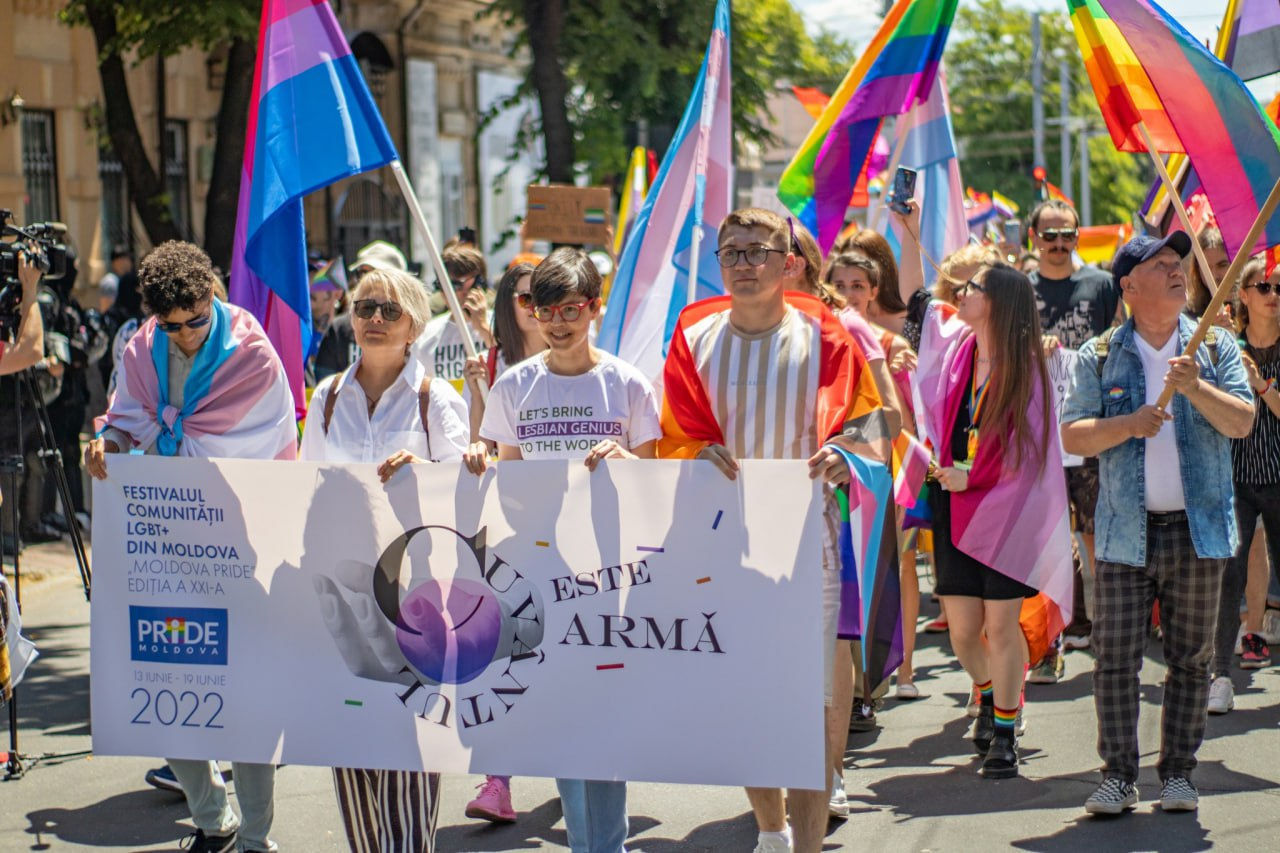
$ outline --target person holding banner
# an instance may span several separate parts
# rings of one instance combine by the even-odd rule
[[[206,253],[190,243],[168,241],[152,251],[140,264],[139,280],[144,306],[151,315],[127,344],[107,412],[97,422],[98,434],[85,449],[85,468],[97,479],[108,478],[107,454],[140,450],[150,455],[293,460],[297,453],[293,402],[282,363],[260,325],[249,312],[216,299],[221,284]],[[215,761],[168,759],[168,765],[187,800],[196,828],[189,851],[207,853],[237,849],[269,852],[277,847],[268,837],[273,819],[274,765],[232,763],[242,820],[230,809],[225,784]]]
[[[378,473],[384,483],[407,463],[460,461],[470,441],[465,403],[448,382],[428,375],[425,365],[410,356],[410,348],[430,318],[425,286],[405,271],[373,269],[362,276],[352,296],[352,326],[361,354],[350,368],[321,382],[311,398],[299,456],[304,461],[379,463]],[[436,773],[334,767],[334,781],[348,843],[353,851],[376,850],[392,853],[429,853],[433,849],[440,781]]]
[[[1191,252],[1191,238],[1180,230],[1161,240],[1139,235],[1124,245],[1113,260],[1112,275],[1132,315],[1123,325],[1086,343],[1079,353],[1062,419],[1062,443],[1067,453],[1100,457],[1100,495],[1096,518],[1097,566],[1092,644],[1095,655],[1094,687],[1104,779],[1084,805],[1090,814],[1119,814],[1137,804],[1139,675],[1153,602],[1159,600],[1164,654],[1168,672],[1163,704],[1161,753],[1157,768],[1162,783],[1161,804],[1164,811],[1196,810],[1199,795],[1191,780],[1205,727],[1208,679],[1223,571],[1240,544],[1234,512],[1230,439],[1247,437],[1255,420],[1253,397],[1235,339],[1218,333],[1190,356],[1182,352],[1197,327],[1184,313],[1187,296],[1183,259]],[[1155,406],[1167,384],[1176,392],[1168,412]]]
[[[769,211],[749,208],[731,212],[719,227],[717,256],[727,295],[696,303],[681,312],[664,368],[663,435],[659,455],[664,458],[695,458],[710,461],[730,479],[736,478],[739,458],[807,460],[811,476],[832,484],[848,483],[851,473],[843,455],[828,444],[836,440],[853,451],[887,461],[889,435],[880,396],[861,350],[819,298],[785,289],[797,265],[789,221]],[[820,851],[828,815],[830,790],[790,790],[787,795],[793,824],[789,829],[782,790],[749,788],[747,792],[759,829],[757,853],[793,850],[805,853]],[[834,496],[829,492],[823,525],[824,637],[825,705],[832,714],[834,657],[840,601],[839,521]],[[826,720],[827,766],[834,766],[837,745],[830,734],[845,731]]]
[[[928,433],[938,454],[928,498],[932,515],[937,579],[935,589],[945,604],[953,647],[980,694],[980,712],[973,729],[974,747],[983,758],[981,773],[986,778],[1009,778],[1018,775],[1016,723],[1020,706],[1026,648],[1021,620],[1023,601],[1045,591],[1051,601],[1049,623],[1059,630],[1071,600],[1071,567],[1066,498],[1060,447],[1050,432],[1054,422],[1051,391],[1041,340],[1035,293],[1027,277],[1002,262],[985,265],[968,282],[954,318],[925,289],[919,242],[919,206],[912,200],[908,216],[894,213],[904,237],[899,296],[908,306],[908,322],[920,328],[918,381]]]
[[[512,366],[493,384],[480,430],[482,441],[474,442],[466,455],[467,468],[479,475],[487,468],[488,442],[497,444],[499,462],[526,459],[582,459],[593,472],[603,459],[653,458],[660,429],[655,390],[637,368],[589,344],[589,332],[600,311],[602,278],[585,251],[564,246],[552,252],[533,272],[530,294],[524,305],[537,321],[548,349]],[[572,853],[620,853],[628,833],[625,781],[556,779]]]

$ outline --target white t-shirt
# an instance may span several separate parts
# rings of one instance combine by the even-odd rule
[[[411,354],[425,365],[431,375],[447,381],[461,394],[465,383],[464,370],[467,355],[462,336],[450,313],[445,313],[430,320],[412,347]],[[488,348],[472,328],[473,341],[478,354],[486,353]]]
[[[1179,457],[1173,421],[1166,421],[1154,438],[1146,439],[1144,466],[1146,510],[1150,512],[1167,512],[1185,510],[1186,506],[1180,471]],[[1146,404],[1154,405],[1162,393],[1169,368],[1168,361],[1177,355],[1178,335],[1176,329],[1165,345],[1158,351],[1153,348],[1135,331],[1134,335],[1145,375]]]
[[[661,437],[657,397],[649,381],[632,365],[601,351],[599,363],[586,373],[574,377],[552,374],[546,366],[546,353],[540,353],[507,369],[492,387],[480,431],[483,439],[520,447],[523,459],[576,459],[584,457],[597,442],[612,438],[628,450]]]
[[[430,383],[427,416],[430,435],[423,429],[419,400],[420,387],[427,374],[425,366],[410,358],[398,378],[382,395],[372,415],[368,415],[367,398],[355,375],[359,361],[342,373],[328,377],[319,384],[312,396],[298,458],[309,461],[380,463],[396,451],[404,449],[423,459],[444,462],[460,461],[469,443],[468,414],[461,397],[444,381],[433,378]],[[340,388],[327,434],[323,425],[325,402],[336,386]]]

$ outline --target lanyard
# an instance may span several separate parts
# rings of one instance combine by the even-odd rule
[[[974,362],[971,377],[970,410],[970,425],[967,439],[968,463],[972,464],[976,458],[978,450],[978,425],[981,413],[990,384],[990,372],[986,381],[979,387],[977,383],[977,356],[975,347]]]

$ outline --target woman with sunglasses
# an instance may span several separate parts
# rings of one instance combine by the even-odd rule
[[[590,345],[588,333],[600,310],[601,276],[585,252],[564,246],[552,252],[533,272],[529,307],[548,349],[510,367],[492,386],[480,432],[482,439],[497,444],[499,462],[526,459],[581,459],[593,472],[602,459],[653,458],[661,429],[656,395],[650,383],[635,367]],[[556,779],[572,853],[619,853],[627,834],[626,782]],[[484,442],[475,442],[467,453],[467,467],[478,475],[486,470],[488,450]]]
[[[1267,276],[1264,259],[1255,256],[1243,268],[1235,312],[1241,327],[1239,343],[1250,386],[1254,390],[1256,411],[1253,426],[1247,438],[1232,440],[1232,463],[1236,513],[1240,542],[1235,558],[1227,562],[1220,599],[1208,709],[1210,713],[1226,714],[1234,707],[1234,689],[1230,676],[1234,645],[1240,621],[1239,603],[1249,581],[1250,553],[1260,517],[1273,563],[1280,546],[1280,389],[1276,388],[1280,377],[1280,269]],[[1270,652],[1263,634],[1264,607],[1250,608],[1241,641],[1241,669],[1258,669],[1270,664]],[[1263,589],[1269,580],[1265,573],[1258,581]]]
[[[461,460],[469,439],[465,403],[447,381],[429,375],[425,366],[409,352],[430,316],[424,285],[406,272],[390,269],[369,271],[360,280],[352,296],[352,328],[361,354],[349,368],[322,381],[311,398],[299,456],[304,461],[379,463],[378,476],[386,483],[405,464]],[[353,851],[377,850],[395,853],[431,853],[438,810],[439,774],[334,767],[334,782],[348,842]]]
[[[1061,613],[1070,610],[1072,580],[1066,498],[1060,444],[1051,431],[1055,425],[1035,293],[1027,277],[1001,262],[985,266],[967,283],[955,319],[947,319],[938,302],[925,291],[919,243],[919,207],[911,201],[908,216],[897,215],[903,236],[899,294],[921,330],[917,381],[924,408],[921,414],[936,448],[937,459],[928,498],[933,517],[937,593],[944,600],[954,650],[980,693],[981,708],[974,730],[974,746],[983,759],[982,774],[988,778],[1008,778],[1019,774],[1015,727],[1022,689],[1025,648],[1020,618],[1023,601],[1043,589],[1056,606],[1049,623],[1060,629]]]

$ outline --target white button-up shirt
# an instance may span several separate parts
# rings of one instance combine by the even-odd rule
[[[407,358],[405,367],[392,385],[381,396],[371,417],[368,412],[368,398],[356,378],[361,359],[342,373],[327,378],[317,386],[310,402],[299,454],[301,460],[318,461],[380,463],[396,451],[406,450],[423,459],[445,462],[461,461],[469,442],[469,420],[466,404],[449,383],[436,377],[430,380],[428,413],[429,442],[420,417],[419,390],[428,373],[424,365],[415,358]],[[325,402],[335,388],[340,388],[327,433],[324,428]]]

